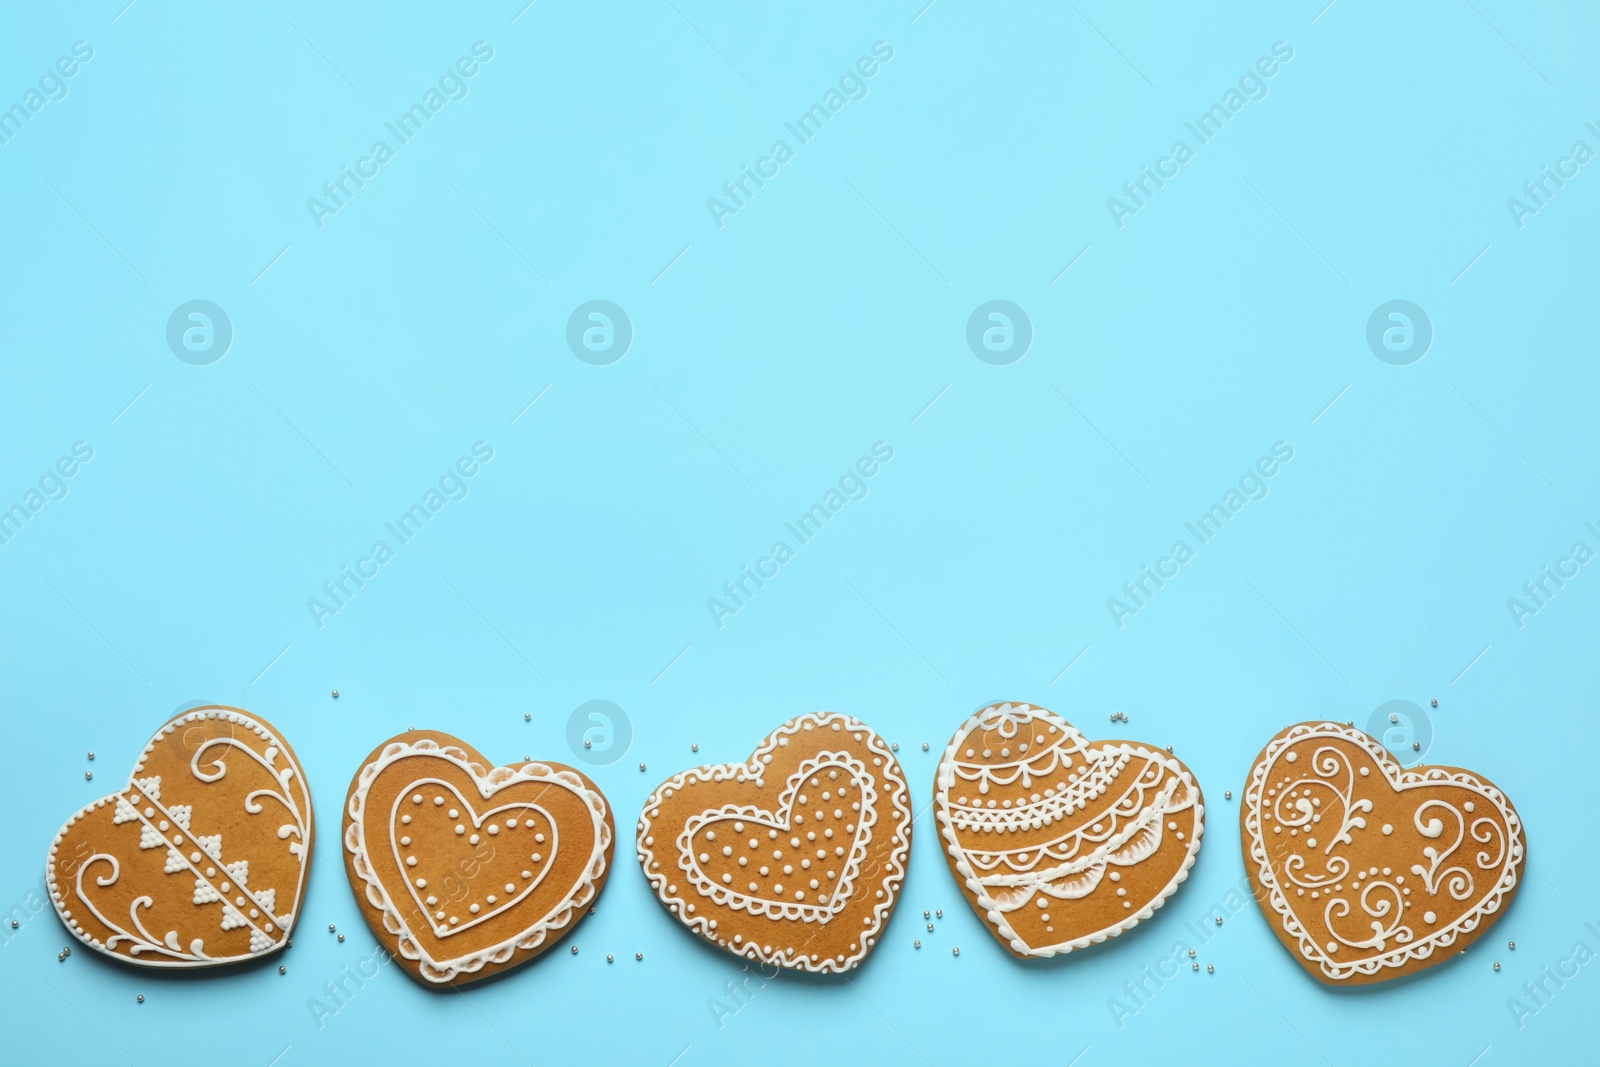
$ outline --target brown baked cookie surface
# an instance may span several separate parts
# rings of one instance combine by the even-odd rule
[[[1130,741],[1088,741],[1069,723],[1047,710],[1025,703],[1002,703],[983,708],[960,726],[946,749],[935,777],[934,809],[948,863],[967,900],[996,938],[1017,957],[1049,957],[1081,949],[1121,934],[1152,915],[1186,878],[1198,852],[1205,819],[1201,790],[1187,767],[1166,751]]]
[[[441,988],[484,979],[532,960],[575,926],[598,896],[609,873],[615,832],[610,807],[596,785],[580,772],[557,763],[530,762],[495,768],[472,747],[446,733],[410,730],[375,748],[352,780],[346,802],[343,840],[347,876],[369,927],[398,963],[425,986]]]
[[[883,934],[905,877],[913,817],[906,780],[889,746],[859,719],[818,711],[785,722],[763,740],[747,762],[705,766],[679,773],[660,785],[646,801],[638,823],[638,855],[646,877],[667,910],[699,936],[741,957],[784,967],[820,973],[846,972],[859,965]]]
[[[148,968],[194,968],[236,963],[266,955],[286,944],[303,899],[313,837],[311,796],[294,753],[274,728],[241,709],[213,705],[180,713],[157,730],[140,755],[125,787],[84,806],[58,831],[47,854],[46,877],[51,899],[64,924],[83,942],[101,953]]]
[[[1401,977],[1452,958],[1488,930],[1509,904],[1520,882],[1526,852],[1522,823],[1508,798],[1487,779],[1452,766],[1404,770],[1380,742],[1358,729],[1333,722],[1308,722],[1288,727],[1269,742],[1252,766],[1241,804],[1241,845],[1256,898],[1275,935],[1312,976],[1332,985],[1357,985]]]

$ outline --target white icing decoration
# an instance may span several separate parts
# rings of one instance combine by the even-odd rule
[[[1197,856],[1204,825],[1204,809],[1198,785],[1180,762],[1155,749],[1126,742],[1090,742],[1069,723],[1045,709],[1025,703],[1005,703],[984,708],[965,721],[947,746],[936,775],[934,808],[944,845],[954,861],[958,877],[977,899],[985,917],[1017,954],[1043,958],[1071,952],[1116,937],[1154,914],[1186,878]],[[1153,898],[1134,911],[1132,901],[1122,901],[1126,913],[1102,928],[1049,944],[1031,945],[1020,936],[1009,917],[1032,900],[1040,907],[1089,897],[1106,879],[1121,881],[1117,868],[1133,867],[1153,855],[1178,824],[1168,816],[1193,809],[1193,833],[1175,835],[1185,848],[1181,866]],[[1018,786],[1029,791],[1026,800],[997,807],[988,794],[995,787]],[[974,738],[999,741],[1002,763],[993,762],[990,748],[978,759]],[[1036,831],[1062,822],[1061,834],[1041,844]],[[1031,833],[1027,846],[1009,846],[1008,834]],[[1081,818],[1091,807],[1101,817],[1091,823]],[[1076,815],[1082,821],[1074,828],[1067,828]]]
[[[397,950],[404,959],[417,961],[422,979],[433,984],[449,983],[459,975],[475,973],[488,965],[508,962],[517,952],[535,949],[583,916],[597,894],[596,883],[606,874],[611,837],[605,798],[572,770],[559,770],[537,761],[487,770],[456,745],[442,745],[430,738],[390,743],[360,771],[347,803],[348,822],[343,843],[351,858],[351,866],[364,885],[366,901],[381,912],[384,928],[397,937]],[[410,804],[415,786],[423,781],[450,789],[477,823],[511,808],[537,811],[549,822],[548,814],[536,805],[521,801],[476,814],[470,801],[447,783],[424,770],[397,793],[396,807],[388,813],[367,812],[370,789],[383,771],[408,759],[451,764],[474,780],[484,802],[509,786],[529,783],[569,791],[581,800],[591,819],[592,844],[587,857],[581,857],[581,875],[557,903],[518,932],[496,944],[440,960],[429,953],[422,940],[411,931],[375,869],[366,834],[366,819],[384,815],[391,858],[400,857],[396,814],[402,800]],[[469,921],[431,930],[432,938],[466,929],[511,906],[509,901]],[[419,907],[423,902],[410,885],[425,889],[425,879],[403,879]],[[540,871],[539,879],[554,866],[558,841],[549,847],[550,862]],[[516,889],[516,899],[523,899],[533,886]],[[444,805],[443,795],[434,796],[435,808]],[[523,872],[524,880],[533,880],[532,872]]]
[[[1359,730],[1333,722],[1301,723],[1270,743],[1254,767],[1244,795],[1244,827],[1250,861],[1255,864],[1257,882],[1268,891],[1263,904],[1295,940],[1301,955],[1331,981],[1377,975],[1449,948],[1496,913],[1519,882],[1524,843],[1521,821],[1500,790],[1469,772],[1434,768],[1407,771],[1399,767],[1383,745]],[[1369,776],[1368,766],[1352,773],[1351,754],[1364,752],[1383,774],[1380,787],[1396,792],[1442,786],[1466,791],[1490,805],[1498,817],[1467,819],[1477,803],[1456,804],[1433,796],[1422,801],[1413,812],[1412,825],[1422,842],[1419,861],[1408,870],[1422,879],[1418,890],[1429,898],[1460,903],[1477,896],[1477,901],[1441,928],[1420,934],[1404,921],[1413,887],[1388,867],[1351,871],[1349,859],[1332,853],[1338,844],[1354,845],[1353,832],[1365,829],[1373,801],[1355,794]],[[1318,943],[1297,916],[1269,860],[1262,832],[1264,824],[1303,825],[1312,806],[1301,795],[1285,810],[1286,797],[1314,792],[1329,800],[1315,810],[1339,809],[1344,828],[1322,851],[1320,874],[1305,876],[1308,864],[1304,853],[1294,850],[1282,863],[1291,883],[1327,895],[1320,916],[1335,942]],[[1309,771],[1284,773],[1290,746],[1315,745]],[[1339,944],[1363,951],[1357,959],[1334,959]],[[1469,836],[1478,849],[1453,861]],[[1474,871],[1490,876],[1489,888],[1478,890]],[[1439,916],[1431,909],[1422,912],[1423,922],[1434,926]],[[1393,839],[1396,827],[1383,823],[1379,833]],[[1293,849],[1293,841],[1278,840]]]

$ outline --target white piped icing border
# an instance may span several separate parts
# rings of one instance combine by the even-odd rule
[[[991,705],[973,714],[957,730],[942,757],[936,776],[935,811],[944,847],[954,856],[962,882],[978,899],[988,921],[996,927],[1018,955],[1047,958],[1092,946],[1117,936],[1153,916],[1186,879],[1197,858],[1204,827],[1204,805],[1195,778],[1181,762],[1148,746],[1136,747],[1128,742],[1090,742],[1073,725],[1047,709],[1020,702]],[[1074,755],[1090,749],[1117,755],[1119,768],[1133,757],[1155,761],[1168,770],[1193,793],[1194,826],[1181,867],[1154,899],[1113,925],[1048,946],[1032,947],[1020,938],[967,859],[966,852],[957,840],[955,820],[950,810],[949,791],[955,782],[959,750],[987,714],[1014,714],[1056,726],[1064,734],[1062,742]],[[1095,852],[1109,856],[1131,836],[1131,832],[1103,843]]]
[[[363,767],[346,806],[351,822],[345,829],[344,844],[356,872],[364,884],[367,901],[382,913],[384,928],[397,937],[397,947],[404,958],[417,962],[424,981],[436,984],[447,984],[462,974],[475,973],[487,965],[505,963],[518,951],[535,949],[583,914],[597,894],[596,884],[607,873],[606,855],[612,840],[604,795],[586,785],[580,774],[536,762],[487,769],[457,745],[442,745],[430,737],[411,741],[397,741],[386,745],[375,759]],[[457,766],[476,782],[483,800],[487,802],[501,789],[516,783],[534,783],[565,789],[577,795],[590,813],[593,831],[593,845],[584,873],[562,900],[521,932],[483,950],[442,960],[433,959],[420,947],[372,868],[363,829],[363,814],[370,787],[382,771],[398,761],[415,756],[439,757]]]
[[[1267,904],[1278,917],[1285,932],[1295,939],[1302,958],[1316,963],[1320,972],[1331,980],[1342,981],[1358,975],[1373,975],[1431,957],[1436,950],[1451,947],[1461,934],[1473,932],[1485,918],[1498,912],[1505,897],[1516,889],[1526,850],[1521,820],[1500,789],[1469,771],[1439,769],[1407,770],[1401,768],[1387,748],[1361,730],[1331,721],[1300,723],[1272,741],[1253,766],[1243,799],[1243,820],[1250,859],[1256,866],[1256,881],[1268,890]],[[1262,789],[1279,756],[1294,743],[1323,736],[1351,743],[1370,754],[1394,790],[1401,791],[1437,783],[1469,789],[1491,803],[1505,822],[1509,837],[1501,871],[1487,896],[1444,929],[1367,958],[1346,963],[1335,962],[1305,928],[1291,908],[1266,855],[1261,823]]]
[[[640,864],[655,893],[668,910],[700,936],[748,960],[816,973],[843,973],[856,967],[869,953],[893,909],[905,877],[913,821],[908,786],[894,753],[878,734],[856,717],[830,712],[810,712],[781,725],[753,752],[748,762],[707,765],[680,772],[660,784],[644,802],[637,828],[637,848]],[[694,782],[761,782],[769,755],[808,727],[815,729],[832,729],[862,734],[868,749],[882,757],[882,766],[865,770],[884,788],[898,817],[892,828],[900,841],[891,848],[885,863],[886,872],[875,874],[871,886],[881,886],[882,895],[863,924],[857,950],[839,959],[832,957],[816,960],[787,946],[774,948],[748,941],[740,945],[719,942],[712,928],[714,917],[695,912],[696,900],[670,891],[671,882],[664,870],[652,874],[645,839],[651,827],[645,816],[667,796]],[[803,762],[786,784],[783,796],[792,794],[801,779],[813,773],[812,762],[840,754],[823,752]],[[821,915],[821,909],[798,909],[807,913],[783,916],[826,924],[833,914]],[[852,852],[864,854],[871,839],[871,827],[863,825]],[[677,867],[693,875],[679,847]],[[741,910],[777,917],[758,905]],[[773,819],[778,813],[749,810],[759,817]],[[851,886],[855,892],[865,891],[869,885]],[[707,813],[720,818],[723,808]],[[745,809],[729,809],[730,814],[744,813]],[[716,896],[717,902],[738,906]]]
[[[310,865],[309,843],[314,833],[312,802],[309,785],[289,746],[270,728],[241,709],[219,705],[191,709],[165,722],[144,746],[123,788],[85,804],[58,829],[47,852],[47,890],[59,919],[79,941],[98,952],[143,967],[169,969],[213,967],[254,960],[287,944],[297,917]],[[109,940],[131,942],[131,957],[86,932],[73,916],[74,903],[65,897],[56,875],[58,852],[68,830],[86,815],[111,803],[132,813],[125,821],[139,820],[143,837],[161,837],[165,834],[126,801],[127,794],[137,790],[153,802],[159,793],[159,779],[138,779],[155,747],[185,724],[221,719],[244,729],[265,743],[268,769],[286,785],[297,778],[306,803],[303,814],[289,796],[279,796],[293,821],[280,828],[279,839],[290,840],[287,851],[299,857],[297,882],[286,908],[279,912],[276,900],[238,883],[231,891],[244,896],[262,917],[254,921],[228,903],[216,887],[222,877],[208,878],[191,859],[163,839],[169,854],[167,875],[186,868],[211,890],[203,900],[197,893],[194,904],[224,904],[224,930],[245,925],[252,927],[250,952],[223,956],[207,955],[200,937],[183,947],[172,931],[158,939],[145,930],[137,910],[147,897],[136,898],[130,910],[131,933],[118,923],[106,919],[83,893],[82,881],[87,867],[98,860],[110,863],[110,874],[94,876],[97,885],[113,885],[122,874],[115,856],[100,852],[82,861],[72,879],[72,891],[103,925],[122,931]],[[191,771],[204,782],[222,777],[227,771],[202,772],[199,767],[200,752],[214,745],[233,744],[228,737],[211,738],[190,760]],[[160,812],[181,829],[187,829],[190,812],[177,814],[163,806]],[[255,798],[270,791],[257,790],[245,798],[248,814],[263,812]],[[249,757],[263,763],[261,755],[241,749]],[[197,839],[192,844],[206,844],[209,839]]]

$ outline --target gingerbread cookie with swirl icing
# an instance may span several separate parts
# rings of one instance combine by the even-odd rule
[[[1050,957],[1078,950],[1121,934],[1151,916],[1183,882],[1196,859],[1205,823],[1201,790],[1186,765],[1167,752],[1132,741],[1089,741],[1066,721],[1044,709],[1025,703],[1002,703],[983,708],[962,724],[946,749],[936,775],[934,807],[948,862],[967,900],[999,942],[1017,957]]]
[[[79,940],[102,954],[143,967],[167,969],[205,968],[259,959],[285,946],[302,906],[313,839],[312,801],[306,780],[293,752],[280,733],[257,716],[233,707],[209,706],[182,712],[161,726],[147,742],[124,787],[87,805],[61,826],[48,851],[46,882],[57,914]]]
[[[379,745],[355,774],[347,797],[343,839],[347,874],[369,928],[405,971],[428,988],[442,988],[474,982],[522,965],[550,948],[583,918],[603,887],[610,870],[615,832],[610,807],[596,785],[580,772],[560,764],[531,761],[495,767],[467,743],[441,732],[412,730]]]
[[[1403,768],[1380,742],[1358,729],[1334,722],[1308,722],[1289,727],[1271,739],[1256,760],[1245,785],[1240,812],[1243,858],[1259,904],[1274,934],[1308,974],[1327,984],[1345,986],[1372,983],[1411,974],[1457,956],[1504,914],[1520,883],[1527,850],[1521,820],[1505,793],[1479,775],[1454,767]]]
[[[815,712],[787,721],[766,737],[746,762],[705,766],[679,773],[660,785],[645,802],[637,827],[638,857],[649,883],[670,913],[700,937],[745,959],[816,973],[843,973],[858,966],[882,937],[905,877],[913,819],[906,780],[890,748],[866,723],[842,714]]]

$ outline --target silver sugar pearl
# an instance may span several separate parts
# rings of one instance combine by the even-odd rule
[[[920,949],[922,942],[919,940],[914,940],[914,949]]]
[[[571,954],[577,955],[579,951],[578,946],[575,945],[571,947]]]
[[[11,919],[10,924],[12,929],[19,929],[19,921],[15,919]]]
[[[141,1004],[145,1001],[144,995],[141,994],[136,997],[136,1002]]]
[[[924,909],[923,916],[924,920],[930,919],[931,915],[930,911]]]
[[[1199,964],[1197,962],[1191,964],[1192,971],[1198,972],[1199,968]]]
[[[337,935],[337,940],[339,943],[343,943],[345,939],[345,935],[341,933]]]
[[[636,961],[642,961],[642,952],[636,952],[635,957]]]
[[[1196,957],[1196,951],[1191,948],[1188,952],[1189,957],[1192,959]]]
[[[929,750],[929,745],[927,742],[923,742],[921,746],[922,750],[926,752]]]
[[[87,753],[87,759],[92,762],[95,758],[95,754],[92,750]]]
[[[898,752],[899,748],[898,744],[899,743],[895,742],[891,744],[891,751]]]
[[[286,966],[280,965],[278,969],[279,975],[286,975]]]
[[[92,771],[85,771],[84,774],[85,780],[92,780]]]
[[[1215,918],[1215,924],[1219,926],[1223,925],[1223,919],[1219,914]]]
[[[1508,949],[1515,950],[1515,941],[1508,941]],[[15,922],[13,922],[13,926],[15,926]]]
[[[331,691],[331,696],[334,700],[339,698],[339,692],[336,688]]]
[[[1211,964],[1207,964],[1207,973],[1214,973],[1215,967]]]
[[[1231,800],[1232,795],[1231,790],[1225,790],[1225,800]]]
[[[926,924],[926,928],[928,932],[932,932],[934,930],[934,926],[931,922]]]
[[[935,918],[942,918],[942,909],[935,909]]]
[[[336,930],[335,924],[330,923],[328,926],[328,932],[333,934]]]
[[[639,765],[639,771],[643,773],[646,769],[646,765],[643,761]]]
[[[691,743],[691,752],[698,752],[699,747],[697,743]]]
[[[1501,965],[1497,960],[1493,965],[1493,969],[1497,972],[1501,970]]]
[[[1414,751],[1420,751],[1420,742],[1413,742],[1413,747],[1412,745]]]
[[[959,956],[961,950],[957,947],[952,949],[952,956]]]
[[[586,749],[591,748],[591,744],[592,744],[590,740],[586,738],[583,743]]]
[[[527,722],[531,721],[531,713],[524,713],[524,721]]]
[[[611,954],[607,954],[606,960],[608,964],[613,963],[614,961],[614,956]]]
[[[1430,706],[1434,708],[1438,708],[1438,700],[1435,698],[1430,700]]]

